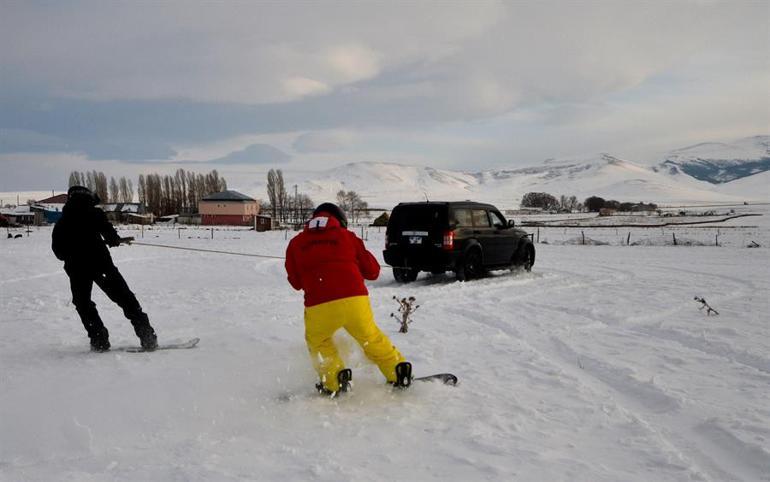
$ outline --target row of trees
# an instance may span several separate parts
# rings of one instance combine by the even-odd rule
[[[74,171],[69,174],[68,186],[79,185],[87,187],[98,195],[103,202],[132,202],[133,198],[133,184],[131,180],[122,177],[117,180],[111,176],[108,183],[106,175],[102,172],[94,170],[84,172]]]
[[[529,192],[522,197],[521,207],[539,208],[545,210],[552,210],[557,209],[571,212],[576,211],[582,211],[583,205],[577,200],[576,196],[567,196],[563,195],[558,199],[550,194],[542,192]]]
[[[267,176],[267,187],[268,203],[262,206],[262,211],[270,211],[272,219],[281,223],[298,224],[304,221],[312,211],[314,207],[314,202],[309,196],[303,193],[298,193],[296,184],[294,187],[294,194],[290,195],[286,188],[283,174],[281,169],[270,169]]]
[[[606,200],[597,196],[591,196],[585,200],[586,210],[590,212],[598,212],[602,209],[613,209],[619,211],[629,212],[654,211],[658,209],[657,204],[640,202],[636,203],[626,202],[622,202],[614,200]]]
[[[351,223],[356,223],[363,212],[368,209],[368,203],[361,198],[359,194],[354,191],[349,191],[339,190],[336,195],[337,204],[345,213]]]
[[[215,170],[205,174],[179,169],[172,175],[146,174],[139,175],[137,187],[138,201],[144,204],[147,211],[159,216],[163,215],[197,211],[198,202],[206,195],[227,190],[226,180]],[[112,176],[108,182],[105,174],[94,170],[85,172],[73,171],[69,177],[69,186],[78,185],[86,186],[94,192],[106,203],[128,203],[134,201],[134,187],[132,181],[123,177],[117,180]]]
[[[148,211],[160,216],[178,213],[189,213],[196,212],[200,200],[206,195],[227,190],[226,180],[220,176],[216,169],[204,174],[178,169],[174,175],[162,175],[156,174],[140,175],[138,182],[138,201],[146,205]]]
[[[269,204],[263,205],[263,210],[271,213],[273,219],[281,223],[299,224],[308,219],[314,208],[315,204],[309,196],[296,190],[298,185],[294,185],[294,191],[293,195],[287,191],[282,171],[278,169],[272,169],[268,172],[266,189]],[[351,223],[357,223],[362,213],[368,208],[367,202],[363,200],[359,194],[354,191],[339,190],[336,195],[336,201],[338,205],[345,213]]]
[[[604,208],[627,212],[640,211],[653,211],[657,209],[657,205],[653,203],[646,203],[642,202],[636,203],[607,200],[597,196],[589,196],[582,204],[577,200],[576,196],[566,196],[562,195],[559,199],[550,194],[542,192],[531,192],[524,195],[520,206],[524,207],[539,208],[545,210],[561,210],[569,212],[581,211],[598,212]]]

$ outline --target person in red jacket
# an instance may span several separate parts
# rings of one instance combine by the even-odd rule
[[[292,239],[287,248],[285,266],[289,282],[294,289],[304,291],[305,336],[312,362],[321,380],[316,386],[319,392],[333,396],[349,390],[352,372],[341,359],[333,341],[333,334],[342,327],[360,344],[366,356],[376,364],[389,383],[401,388],[407,388],[411,382],[411,366],[375,323],[364,279],[375,280],[379,275],[380,265],[355,234],[347,230],[347,222],[343,211],[333,203],[323,203],[317,207],[301,233]]]

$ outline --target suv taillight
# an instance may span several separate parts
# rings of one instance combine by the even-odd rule
[[[442,247],[445,250],[453,250],[454,246],[454,238],[455,234],[453,230],[444,231]]]

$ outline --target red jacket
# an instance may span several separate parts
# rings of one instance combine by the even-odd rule
[[[288,282],[297,290],[304,290],[305,304],[308,307],[335,300],[354,296],[369,295],[363,279],[374,280],[379,276],[380,266],[376,259],[365,247],[362,240],[353,233],[342,227],[337,219],[323,212],[307,222],[302,233],[293,238],[287,247],[285,267],[288,275]]]

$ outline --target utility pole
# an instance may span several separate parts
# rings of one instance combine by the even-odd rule
[[[295,224],[299,223],[298,209],[298,185],[296,184],[294,185],[295,195]]]

